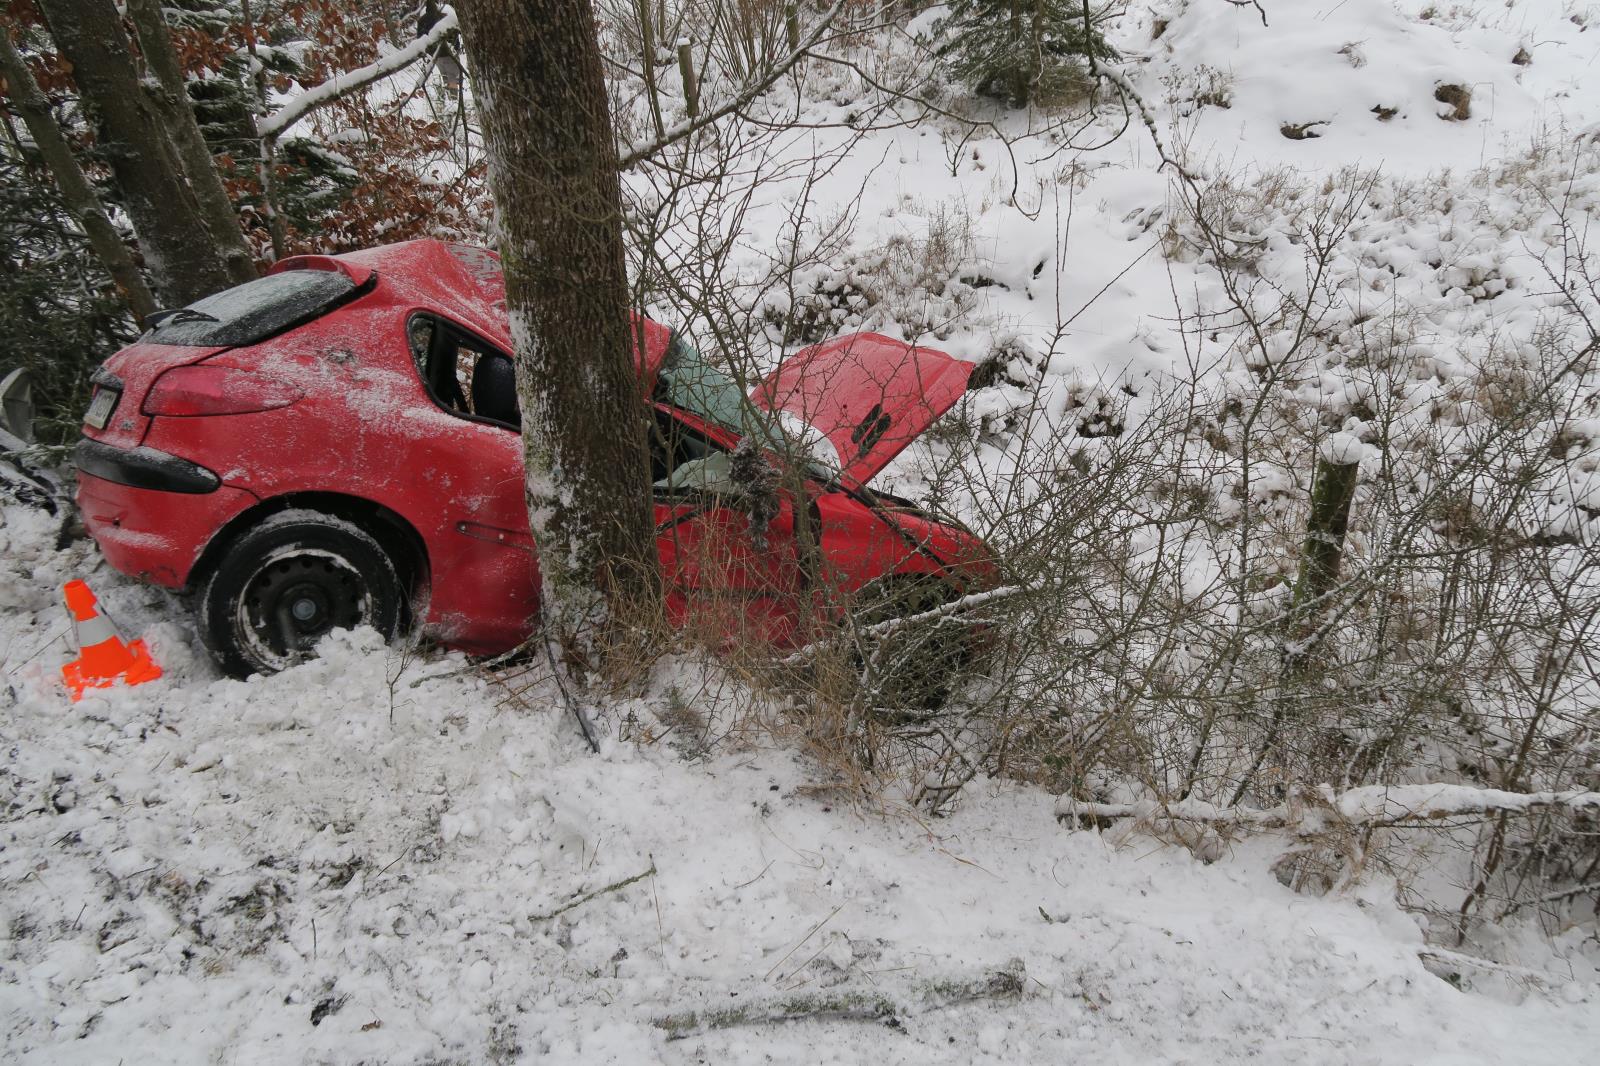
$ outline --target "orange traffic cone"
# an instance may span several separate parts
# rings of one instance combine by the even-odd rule
[[[131,686],[159,678],[162,672],[160,667],[154,662],[142,640],[125,643],[109,620],[98,610],[97,599],[84,581],[75,579],[64,586],[65,602],[74,622],[80,653],[78,659],[63,666],[63,677],[75,703],[81,699],[86,688],[106,688],[121,680]]]

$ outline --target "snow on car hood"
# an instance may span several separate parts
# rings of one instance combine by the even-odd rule
[[[848,334],[805,349],[788,358],[752,391],[751,400],[791,424],[793,418],[820,435],[837,455],[839,470],[858,483],[866,483],[952,406],[965,392],[976,365],[932,349],[919,347],[876,333]]]

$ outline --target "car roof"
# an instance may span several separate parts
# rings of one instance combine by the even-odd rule
[[[503,276],[498,255],[489,249],[425,238],[330,256],[314,255],[293,256],[275,263],[270,273],[301,269],[339,270],[350,275],[358,283],[366,282],[373,273],[391,301],[414,303],[448,312],[486,339],[509,349],[511,345]]]
[[[509,353],[513,349],[500,256],[490,248],[424,238],[330,256],[310,255],[289,257],[273,265],[271,272],[298,269],[341,270],[360,285],[376,272],[378,285],[392,301],[436,309]],[[671,333],[665,326],[635,315],[634,324],[643,324],[645,347],[644,370],[653,374],[663,358]]]

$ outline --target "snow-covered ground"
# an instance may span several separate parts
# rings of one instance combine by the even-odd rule
[[[1058,826],[1049,795],[1011,783],[980,783],[952,817],[925,821],[891,799],[866,807],[781,746],[725,744],[702,756],[689,729],[641,744],[671,701],[717,721],[740,712],[741,692],[683,664],[663,666],[649,696],[625,708],[596,757],[542,689],[517,702],[473,674],[441,678],[458,660],[405,660],[361,632],[331,641],[320,660],[248,684],[216,678],[169,599],[110,575],[83,548],[53,551],[54,526],[30,511],[4,511],[5,824],[0,839],[0,1007],[7,1061],[33,1063],[379,1063],[1004,1062],[1213,1063],[1238,1060],[1431,1064],[1583,1062],[1600,1038],[1600,973],[1578,937],[1513,945],[1507,959],[1544,980],[1459,969],[1474,990],[1461,991],[1423,966],[1419,922],[1399,911],[1384,879],[1322,900],[1294,894],[1268,872],[1277,844],[1244,843],[1212,865],[1145,839]],[[59,583],[85,572],[123,627],[148,634],[168,674],[160,681],[68,702],[58,683]],[[880,1016],[694,1028],[684,1015],[747,1010],[750,1017],[821,1004]],[[654,869],[654,874],[545,918],[590,893]]]
[[[1142,835],[1059,826],[1051,795],[1012,782],[975,782],[948,818],[919,817],[892,790],[868,805],[782,741],[748,729],[708,747],[696,741],[696,719],[715,736],[751,711],[752,696],[699,663],[663,663],[643,697],[616,710],[594,757],[544,687],[514,695],[446,656],[405,657],[358,633],[331,640],[320,660],[250,683],[220,679],[200,651],[182,603],[116,576],[82,543],[58,551],[52,522],[10,505],[0,515],[0,801],[0,1009],[6,1060],[31,1063],[1062,1062],[1582,1063],[1600,1046],[1600,956],[1590,923],[1544,937],[1519,926],[1495,946],[1502,969],[1422,962],[1425,930],[1381,875],[1323,899],[1292,893],[1269,873],[1281,840],[1241,840],[1210,865]],[[1525,329],[1553,219],[1506,174],[1544,159],[1571,161],[1581,210],[1595,211],[1594,155],[1570,147],[1596,135],[1600,5],[1543,0],[1451,4],[1265,0],[1268,26],[1250,5],[1194,0],[1134,7],[1113,38],[1171,144],[1204,171],[1258,176],[1285,165],[1311,180],[1356,164],[1385,174],[1341,276],[1360,284],[1377,261],[1399,276],[1444,370],[1466,361],[1475,329]],[[996,284],[925,291],[913,275],[883,307],[912,308],[949,349],[976,359],[1010,336],[1050,354],[1039,396],[1046,409],[1088,380],[1184,369],[1173,314],[1215,298],[1214,277],[1161,245],[1172,193],[1138,123],[1111,146],[1075,157],[1019,141],[1020,182],[1000,141],[975,136],[953,153],[938,127],[870,133],[811,192],[822,214],[854,212],[853,239],[810,279],[827,288],[888,247],[924,254],[936,235],[955,275],[981,274]],[[167,672],[162,681],[69,703],[57,680],[67,652],[59,587],[86,576],[127,635],[146,635]],[[782,241],[790,200],[780,188],[754,203],[733,269],[753,276]],[[1470,116],[1445,121],[1440,84],[1471,88]],[[795,135],[795,154],[855,138],[825,129]],[[830,1009],[805,1021],[760,1021],[794,1007]],[[1266,267],[1291,275],[1297,260],[1280,246]]]

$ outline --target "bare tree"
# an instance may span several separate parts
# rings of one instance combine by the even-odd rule
[[[166,90],[147,86],[134,62],[131,45],[112,0],[46,0],[41,6],[53,38],[70,64],[81,95],[97,122],[97,139],[107,150],[108,161],[138,235],[158,295],[170,303],[185,304],[254,275],[248,259],[232,272],[223,249],[243,240],[236,219],[227,220],[232,231],[215,232],[197,190],[208,181],[222,188],[214,166],[189,174],[174,143],[168,124],[178,121],[194,122],[192,111],[163,108],[156,96]]]
[[[590,637],[611,606],[652,596],[657,583],[643,400],[630,329],[617,155],[590,0],[470,0],[459,12],[485,131],[516,360],[531,528],[540,551],[546,641],[560,643],[570,665],[580,665]]]

